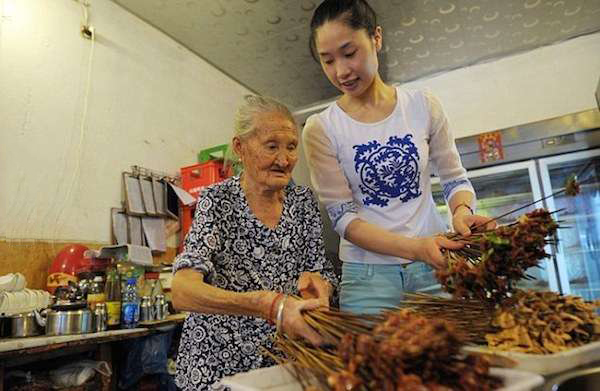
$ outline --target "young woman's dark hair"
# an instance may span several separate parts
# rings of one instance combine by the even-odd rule
[[[364,0],[324,0],[316,9],[313,14],[310,25],[311,32],[309,44],[311,54],[315,61],[319,62],[319,57],[315,46],[316,32],[317,28],[321,27],[325,22],[338,19],[350,27],[355,30],[365,29],[370,36],[374,36],[377,25],[377,17],[375,12],[371,6]]]

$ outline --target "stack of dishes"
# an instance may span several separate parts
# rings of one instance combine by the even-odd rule
[[[12,273],[0,277],[0,316],[9,316],[17,314],[26,313],[36,310],[47,308],[50,303],[50,294],[43,290],[37,290],[27,289],[25,277],[20,273]]]

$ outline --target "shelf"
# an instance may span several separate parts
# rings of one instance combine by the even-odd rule
[[[178,313],[176,314],[170,314],[166,319],[162,320],[157,320],[149,322],[140,323],[140,327],[156,328],[167,324],[174,323],[180,323],[184,321],[185,321],[186,317],[187,317],[188,313]]]
[[[50,348],[53,344],[62,347],[68,345],[90,343],[97,343],[106,342],[114,340],[133,338],[149,334],[149,330],[145,328],[135,328],[133,329],[128,329],[108,330],[103,332],[56,336],[42,336],[19,338],[8,338],[0,340],[0,356],[7,352],[16,351],[28,350],[36,348]]]

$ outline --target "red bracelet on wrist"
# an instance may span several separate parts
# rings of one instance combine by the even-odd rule
[[[278,293],[271,303],[270,309],[268,315],[268,322],[272,324],[275,324],[273,310],[274,312],[275,305],[278,300],[283,296],[283,293]]]
[[[469,210],[472,216],[474,214],[473,210],[468,204],[463,202],[456,206],[452,212],[452,216],[454,216],[458,208],[462,206],[466,207]]]

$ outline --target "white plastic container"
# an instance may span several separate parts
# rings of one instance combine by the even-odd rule
[[[256,391],[260,390],[275,391],[303,391],[302,387],[292,375],[283,366],[275,366],[267,368],[263,368],[239,374],[222,379],[221,384],[231,387],[231,391]],[[542,384],[544,380],[542,376],[536,374],[510,369],[496,368],[492,368],[490,373],[504,379],[504,387],[498,391],[529,391]]]
[[[471,352],[485,352],[506,357],[518,363],[514,369],[531,372],[543,375],[548,375],[561,372],[600,360],[600,341],[591,343],[559,353],[543,355],[541,354],[532,354],[495,350],[484,347],[464,347],[462,351]]]

